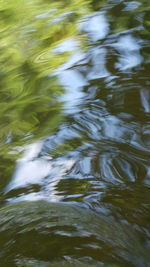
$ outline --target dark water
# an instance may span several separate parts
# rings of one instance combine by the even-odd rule
[[[66,1],[30,0],[2,1],[0,3],[0,125],[0,266],[78,266],[150,266],[150,178],[149,157],[150,137],[149,75],[150,53],[149,43],[150,31],[150,5],[149,0],[130,1],[113,0],[95,1],[74,0]]]

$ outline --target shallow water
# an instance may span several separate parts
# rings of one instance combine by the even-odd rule
[[[150,258],[150,181],[149,154],[150,140],[149,135],[150,129],[149,122],[150,112],[149,99],[149,69],[150,5],[148,0],[134,1],[109,0],[99,1],[86,1],[82,0],[60,1],[37,0],[29,1],[2,1],[0,3],[0,60],[1,64],[0,73],[1,84],[0,97],[0,248],[0,266],[149,266]]]

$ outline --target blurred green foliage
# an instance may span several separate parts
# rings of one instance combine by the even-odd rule
[[[74,36],[74,38],[79,38],[76,22],[77,19],[88,13],[87,8],[87,1],[80,0],[64,1],[49,1],[35,0],[31,1],[19,0],[10,0],[6,1],[0,1],[0,67],[0,124],[1,132],[0,130],[1,145],[9,139],[13,140],[26,137],[28,135],[35,135],[39,138],[51,133],[58,126],[61,119],[60,111],[63,105],[58,100],[60,95],[64,92],[64,88],[59,84],[57,76],[51,74],[68,59],[70,52],[66,52],[59,54],[54,53],[54,48],[63,41]]]

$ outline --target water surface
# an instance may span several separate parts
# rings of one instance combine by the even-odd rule
[[[150,182],[149,151],[150,143],[149,134],[150,130],[149,119],[150,115],[149,76],[149,25],[150,5],[148,0],[130,1],[117,0],[89,1],[80,0],[62,1],[35,0],[7,1],[1,0],[0,5],[0,61],[1,65],[0,72],[1,87],[0,92],[0,203],[0,266],[7,266],[149,266],[150,258],[150,229],[149,225],[150,211]]]

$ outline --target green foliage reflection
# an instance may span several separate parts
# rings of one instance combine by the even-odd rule
[[[77,35],[76,20],[87,13],[87,1],[79,0],[65,1],[46,1],[36,0],[32,1],[18,0],[15,1],[9,0],[7,1],[1,1],[0,12],[0,31],[1,35],[0,50],[0,62],[1,66],[0,73],[1,82],[0,97],[0,103],[1,107],[0,111],[1,143],[5,142],[7,136],[11,136],[12,139],[25,137],[28,134],[37,135],[39,137],[49,134],[58,126],[61,119],[60,111],[63,104],[58,101],[60,95],[64,92],[64,88],[59,84],[57,76],[51,74],[62,64],[67,60],[70,52],[58,54],[54,53],[54,49],[58,44],[67,39]],[[80,9],[78,8],[80,4]]]

